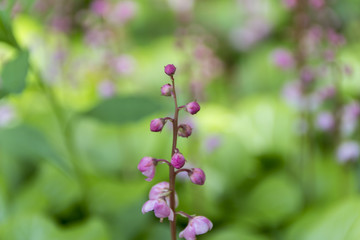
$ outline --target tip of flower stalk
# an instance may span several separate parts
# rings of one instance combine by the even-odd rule
[[[193,168],[191,173],[189,173],[190,180],[195,184],[199,185],[203,185],[205,182],[206,178],[205,174],[203,170],[199,168]]]
[[[176,67],[172,64],[169,64],[164,67],[164,71],[167,75],[172,76],[174,75],[176,71]]]
[[[197,113],[200,109],[200,105],[195,101],[191,102],[186,105],[186,111],[193,115]]]
[[[163,127],[165,124],[165,120],[161,118],[157,118],[157,119],[152,120],[150,124],[150,130],[153,132],[158,132],[162,131]]]

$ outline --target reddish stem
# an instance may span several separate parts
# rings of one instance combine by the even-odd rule
[[[160,162],[161,163],[165,163],[170,166],[172,166],[170,162],[164,159],[155,159],[155,160],[158,164]]]
[[[175,106],[175,111],[173,121],[172,120],[173,126],[173,138],[172,151],[171,156],[173,156],[174,155],[176,151],[178,127],[178,117],[179,109],[177,103],[177,99],[176,95],[175,84],[173,76],[171,76],[172,83],[173,89],[173,95]],[[172,165],[169,165],[169,177],[170,203],[170,207],[175,213],[175,178],[176,176],[174,168]],[[170,221],[171,237],[172,240],[176,240],[176,214],[173,221]]]
[[[185,168],[181,169],[180,169],[175,172],[175,176],[176,175],[181,172],[186,172],[191,173],[193,172],[189,169]]]

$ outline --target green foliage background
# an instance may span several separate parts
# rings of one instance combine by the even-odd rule
[[[163,66],[171,62],[177,66],[176,81],[180,94],[180,105],[190,101],[188,61],[192,64],[187,55],[176,47],[177,38],[174,31],[178,24],[175,14],[166,7],[167,1],[139,1],[139,11],[137,16],[125,29],[127,36],[125,47],[137,60],[136,71],[130,76],[119,76],[116,87],[119,93],[110,99],[102,99],[96,92],[97,84],[105,73],[100,66],[96,67],[99,50],[90,49],[80,40],[83,33],[78,29],[66,34],[54,33],[33,11],[35,1],[26,1],[25,7],[19,15],[11,17],[11,9],[1,9],[0,17],[1,102],[15,106],[17,118],[8,125],[0,128],[0,239],[9,240],[86,240],[155,240],[169,239],[168,221],[161,223],[150,213],[143,216],[141,208],[152,185],[167,179],[167,167],[159,164],[154,180],[149,184],[137,169],[138,162],[145,156],[169,159],[171,147],[171,130],[165,127],[161,134],[150,133],[149,124],[151,119],[172,114],[172,101],[160,95],[159,88],[169,80],[163,72]],[[291,74],[275,68],[269,59],[272,50],[278,46],[289,45],[289,39],[280,34],[289,26],[289,15],[278,1],[271,1],[271,16],[276,32],[247,52],[236,52],[226,40],[229,32],[242,17],[234,8],[235,1],[196,1],[194,21],[202,26],[219,41],[215,51],[226,65],[224,72],[204,88],[206,99],[201,101],[201,110],[197,115],[189,117],[183,112],[184,119],[195,124],[193,135],[188,139],[179,139],[179,146],[189,162],[204,169],[208,178],[204,186],[193,185],[186,179],[180,179],[176,186],[180,201],[180,208],[187,212],[206,216],[214,222],[214,229],[198,239],[218,240],[223,239],[260,240],[276,239],[287,240],[360,240],[360,227],[359,164],[344,166],[337,164],[332,148],[315,146],[314,155],[300,169],[298,163],[301,144],[295,130],[297,113],[281,98],[281,88]],[[360,96],[359,40],[360,9],[356,0],[338,1],[335,9],[344,22],[343,31],[349,40],[338,57],[353,66],[353,75],[343,83],[342,88],[349,97]],[[69,51],[70,60],[63,65],[61,79],[53,82],[46,77],[50,53],[57,48],[58,41]],[[219,141],[219,146],[209,150],[206,144],[214,135]],[[178,217],[179,231],[187,225],[186,220]],[[88,9],[89,1],[79,1],[81,8]],[[79,67],[75,65],[76,60],[84,61]],[[40,41],[34,46],[34,38]]]

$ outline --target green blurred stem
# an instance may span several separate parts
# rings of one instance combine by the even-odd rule
[[[50,87],[45,83],[43,77],[42,79],[41,73],[37,70],[30,64],[30,68],[34,74],[38,81],[39,86],[48,100],[52,110],[53,110],[54,114],[59,126],[68,155],[72,165],[75,172],[76,177],[77,177],[81,188],[83,201],[85,202],[87,185],[85,179],[78,162],[78,155],[76,150],[74,146],[74,139],[72,127],[71,122],[67,122],[64,111],[56,99],[55,95]]]
[[[173,138],[172,151],[171,156],[173,156],[174,155],[176,151],[178,127],[178,115],[180,108],[178,107],[176,94],[175,83],[173,76],[171,76],[172,83],[173,89],[173,95],[175,107],[175,111],[173,121]],[[170,207],[172,210],[175,213],[175,179],[176,176],[174,168],[172,165],[169,165],[169,180],[170,200]],[[176,213],[175,215],[174,213],[174,218],[173,221],[170,221],[171,237],[172,240],[176,240]]]

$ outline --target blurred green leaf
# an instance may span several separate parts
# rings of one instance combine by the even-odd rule
[[[277,226],[300,211],[302,207],[302,199],[301,190],[290,177],[282,173],[274,174],[261,181],[251,192],[246,200],[244,208],[245,212],[245,218],[258,224],[270,226]]]
[[[25,214],[17,215],[10,219],[0,226],[0,239],[13,240],[43,240],[56,239],[56,226],[47,218],[43,216],[36,214],[29,215]]]
[[[4,42],[16,48],[19,48],[18,44],[14,36],[11,24],[11,20],[9,14],[5,11],[0,11],[0,41],[3,42]]]
[[[236,226],[237,227],[232,227],[222,228],[218,230],[212,230],[211,232],[207,233],[207,239],[210,240],[216,240],[231,239],[252,240],[266,240],[270,239],[253,231],[245,228]]]
[[[19,51],[17,56],[13,59],[5,63],[2,70],[1,75],[2,83],[2,87],[6,92],[11,93],[20,93],[25,89],[26,83],[26,77],[28,72],[29,66],[29,55],[28,51]]]
[[[58,167],[65,171],[65,172],[69,172],[69,168],[62,157],[56,152],[49,142],[41,132],[34,128],[30,126],[24,125],[20,125],[13,128],[0,130],[0,146],[3,151],[7,151],[8,153],[18,157],[23,157],[27,158],[31,157],[36,158],[42,158],[48,160]]]
[[[131,122],[136,121],[147,116],[159,111],[163,109],[163,105],[151,98],[143,96],[139,96],[121,97],[117,97],[110,98],[101,102],[89,111],[85,113],[85,117],[86,116],[92,117],[106,123],[123,124]]]
[[[90,219],[85,222],[75,226],[72,226],[61,231],[60,233],[60,230],[58,235],[62,237],[56,239],[63,240],[106,240],[110,239],[107,232],[107,229],[104,222],[100,219],[96,218],[91,218],[93,219]]]
[[[322,209],[316,208],[310,211],[298,220],[291,226],[285,239],[292,240],[317,240],[321,239],[332,240],[356,240],[360,239],[360,200],[358,197],[344,200],[334,205]]]

